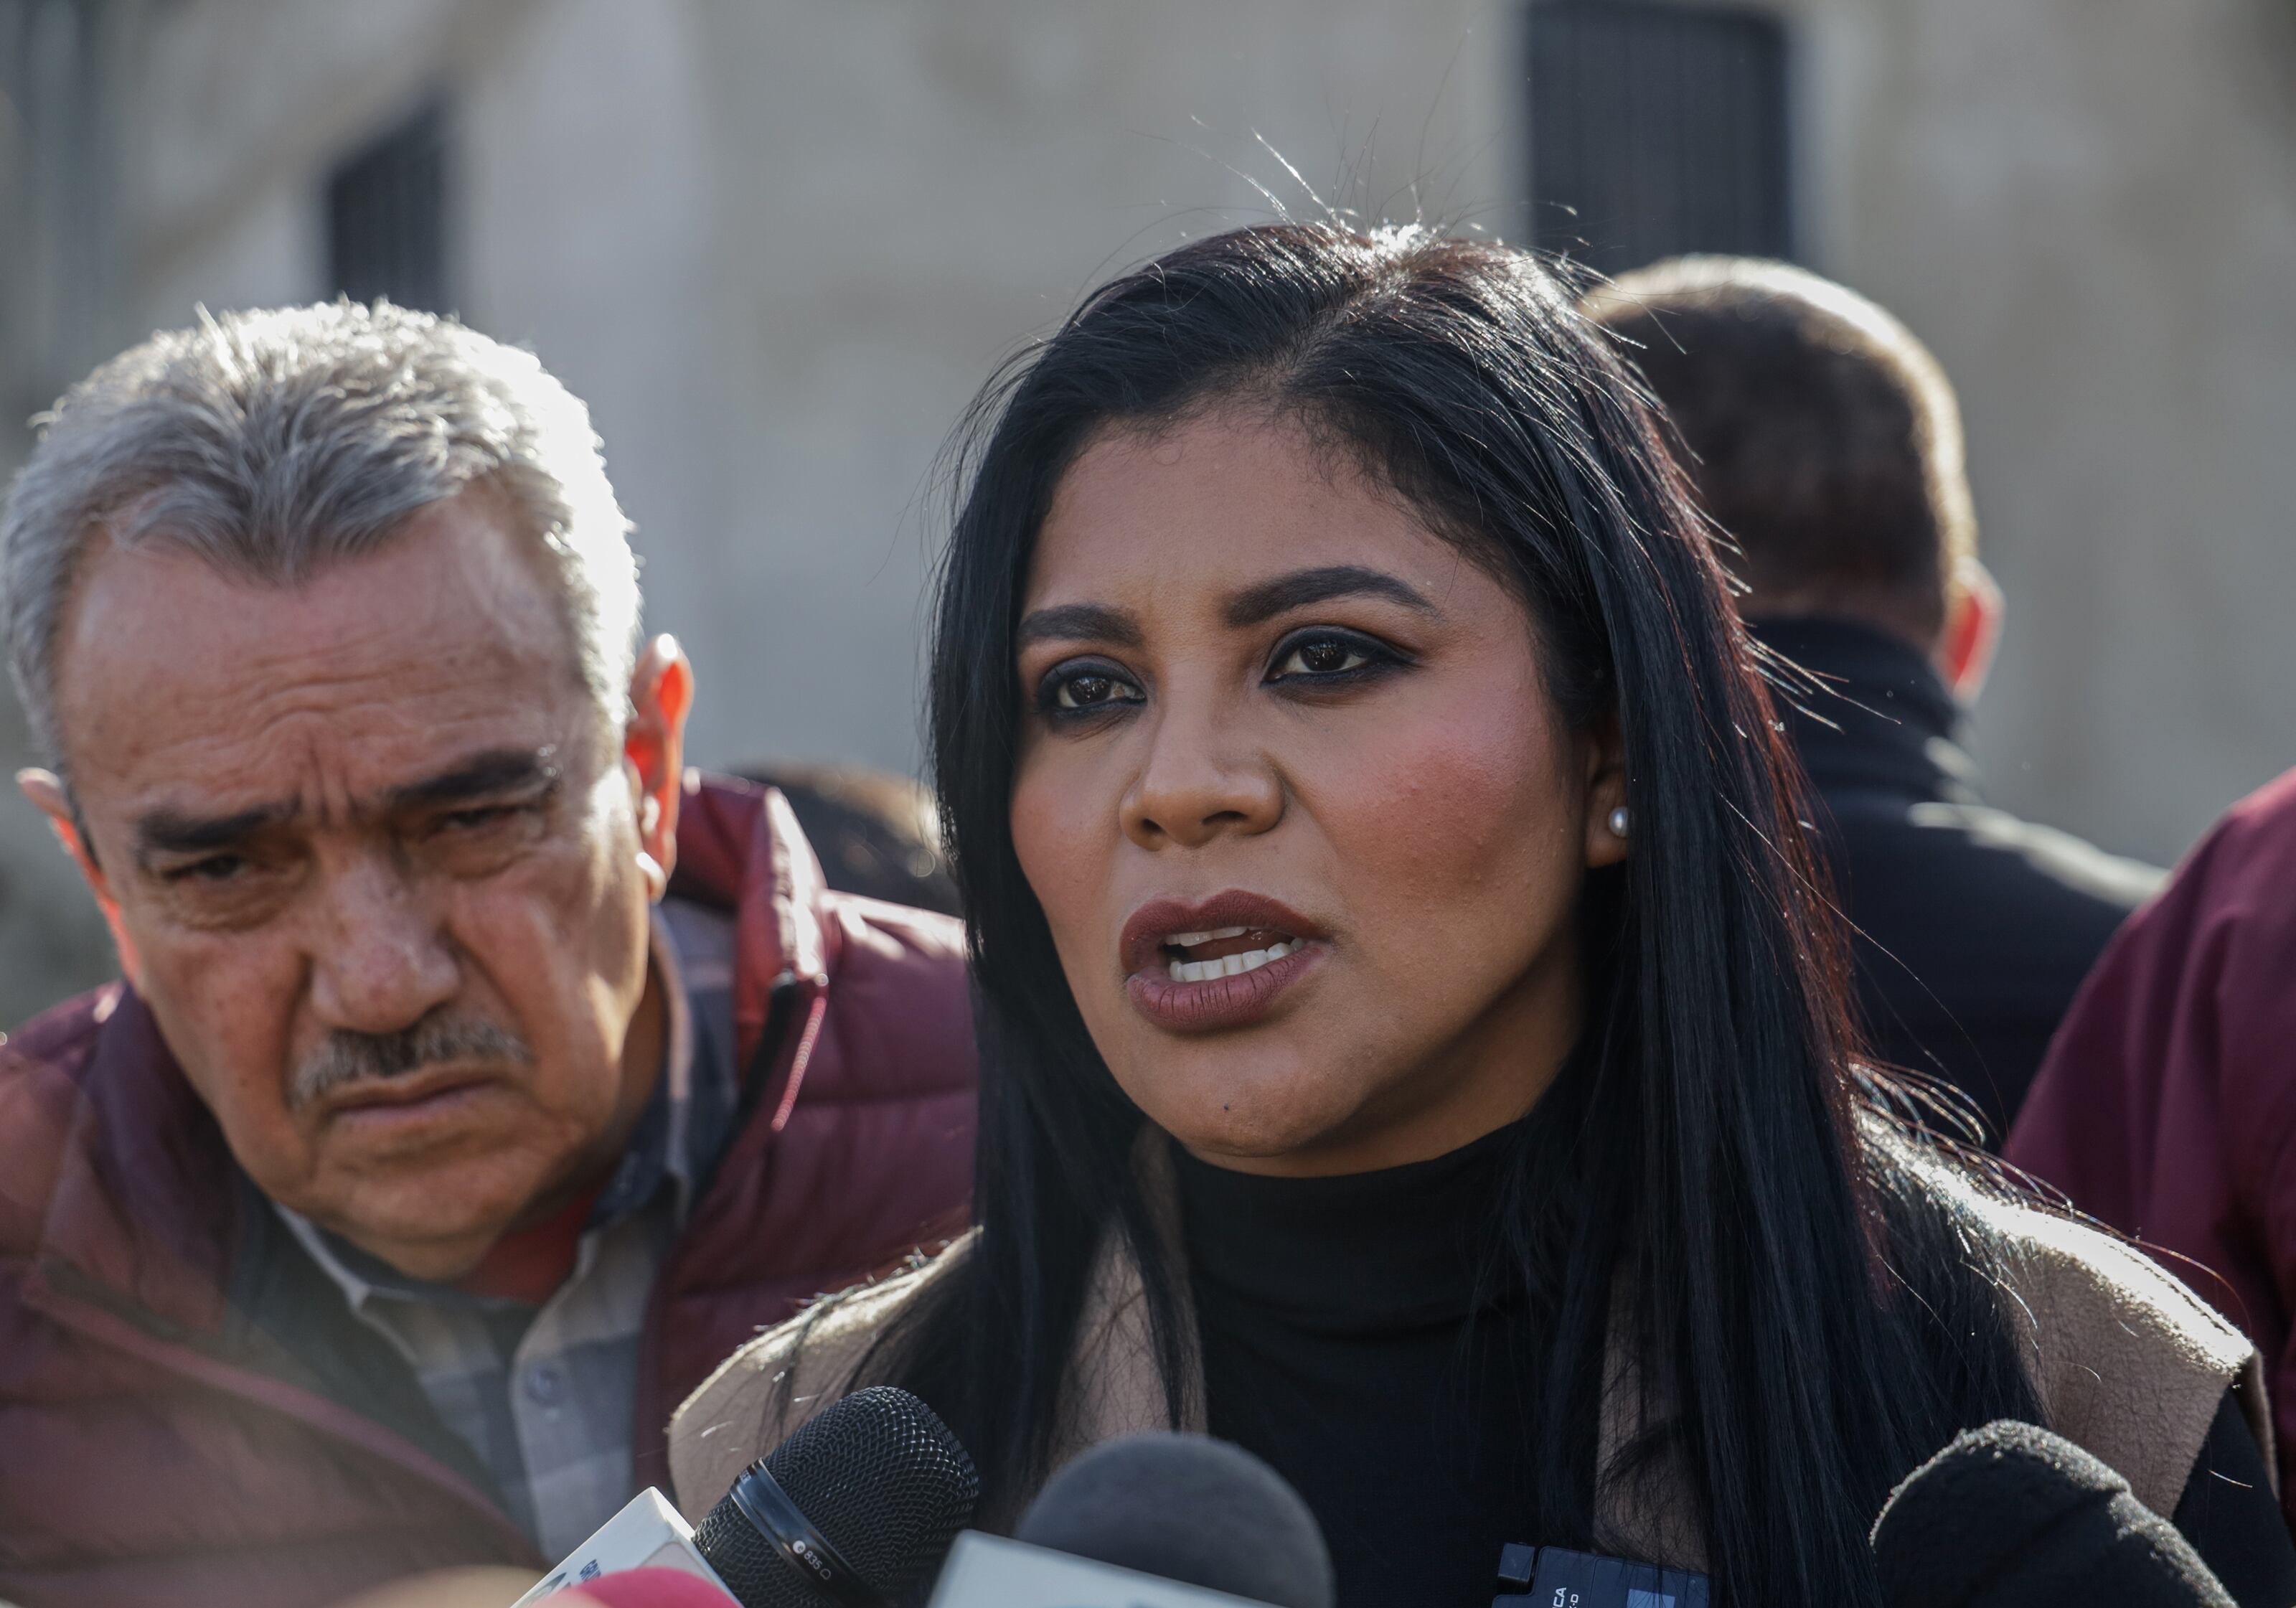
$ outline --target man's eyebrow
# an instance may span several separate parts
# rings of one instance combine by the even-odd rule
[[[1037,642],[1062,640],[1102,640],[1121,646],[1137,647],[1144,638],[1136,620],[1128,612],[1097,604],[1078,603],[1054,606],[1032,611],[1021,619],[1015,632],[1016,646],[1026,646]]]
[[[1363,566],[1338,565],[1303,570],[1279,576],[1237,593],[1228,600],[1224,611],[1225,622],[1232,628],[1256,626],[1293,609],[1349,596],[1381,596],[1426,614],[1438,614],[1441,611],[1421,593],[1397,577]]]
[[[435,775],[391,790],[384,796],[385,809],[430,808],[557,783],[560,774],[553,746],[536,749],[497,749],[480,752]],[[200,816],[168,807],[158,808],[137,819],[134,830],[137,857],[196,855],[237,847],[265,830],[289,823],[301,812],[293,801],[275,801],[219,816]]]
[[[561,774],[552,745],[535,749],[504,748],[482,751],[430,776],[392,789],[385,797],[385,808],[392,810],[440,807],[474,799],[517,792],[540,784],[556,783]]]
[[[139,860],[154,854],[184,855],[208,853],[238,845],[262,831],[291,819],[297,811],[291,802],[273,802],[221,816],[201,816],[162,806],[137,818],[133,831]]]

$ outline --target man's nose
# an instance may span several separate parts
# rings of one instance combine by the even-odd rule
[[[1160,710],[1148,734],[1145,759],[1120,805],[1122,830],[1131,840],[1144,848],[1201,847],[1226,834],[1253,835],[1275,827],[1285,808],[1285,791],[1278,767],[1216,703],[1171,701]]]
[[[328,1028],[380,1034],[400,1030],[454,996],[459,985],[459,967],[444,922],[386,857],[377,854],[331,869],[321,916],[311,937],[312,1005],[318,1018]]]

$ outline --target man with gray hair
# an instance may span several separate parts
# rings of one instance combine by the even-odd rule
[[[443,318],[340,304],[230,316],[154,338],[95,372],[52,413],[0,521],[0,611],[17,686],[50,765],[19,778],[83,874],[114,937],[125,980],[37,1018],[0,1054],[0,1598],[47,1604],[314,1604],[431,1567],[551,1562],[658,1475],[668,1414],[737,1343],[794,1309],[956,1231],[970,1189],[972,1063],[959,927],[946,917],[834,894],[778,793],[691,775],[680,748],[694,672],[671,637],[640,643],[637,569],[585,408],[534,360]]]

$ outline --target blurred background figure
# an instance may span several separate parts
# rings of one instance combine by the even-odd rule
[[[997,355],[1054,321],[1109,268],[1281,206],[1462,222],[1614,272],[1691,250],[1789,258],[1858,289],[1918,328],[1961,390],[1989,559],[2018,611],[1968,742],[1997,805],[2162,864],[2296,751],[2296,638],[2282,619],[2295,589],[2296,301],[2296,10],[2284,0],[2149,0],[2100,25],[2093,0],[1178,0],[1151,6],[980,0],[914,6],[791,0],[0,0],[0,473],[29,445],[20,423],[101,358],[194,311],[386,293],[533,349],[592,405],[645,564],[648,618],[712,669],[689,728],[693,759],[718,769],[765,753],[918,773],[919,595],[941,527],[931,470],[948,425]],[[106,944],[30,810],[0,808],[0,1026],[106,973]],[[29,757],[16,712],[0,706],[0,767]]]
[[[955,885],[942,856],[937,813],[930,793],[914,780],[861,765],[767,763],[738,767],[738,775],[780,790],[823,865],[831,889],[949,915],[962,914]]]
[[[2262,1354],[2275,1416],[2284,1507],[2296,1519],[2296,770],[2237,804],[2180,866],[2164,894],[2121,929],[2067,1016],[2006,1145],[2007,1159],[2063,1190],[2078,1209],[2146,1243],[2169,1269],[2247,1332]]]
[[[1779,262],[1688,257],[1623,275],[1592,300],[1670,414],[1700,504],[1734,544],[1742,613],[1767,648],[1792,662],[1774,691],[1809,775],[1838,899],[1852,922],[1860,1003],[1875,1050],[1887,1062],[1946,1075],[1977,1104],[1997,1144],[2075,991],[2120,921],[2158,887],[2163,874],[1983,804],[1960,730],[1990,660],[2002,611],[1998,591],[1979,562],[1957,402],[1933,357],[1897,319],[1855,292]]]

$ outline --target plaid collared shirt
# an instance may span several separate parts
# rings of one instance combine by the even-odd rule
[[[566,1555],[632,1496],[633,1419],[642,1330],[655,1276],[731,1133],[740,1086],[732,1033],[733,924],[730,916],[682,902],[667,902],[654,913],[652,956],[669,1007],[669,1041],[662,1076],[619,1168],[591,1211],[568,1280],[540,1306],[406,1279],[282,1207],[279,1215],[344,1294],[354,1314],[400,1352],[447,1425],[466,1440],[493,1475],[506,1508],[549,1558]]]

